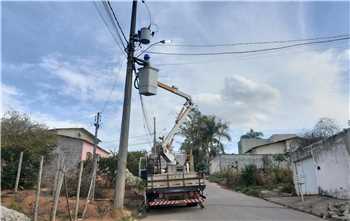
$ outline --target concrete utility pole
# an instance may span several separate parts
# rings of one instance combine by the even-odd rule
[[[96,152],[98,140],[97,135],[98,137],[98,130],[100,126],[101,117],[100,112],[98,112],[95,118],[95,124],[94,122],[95,130],[94,138],[93,155],[93,164],[91,177],[90,184],[88,192],[84,209],[82,213],[82,217],[83,219],[87,211],[88,204],[89,204],[91,199],[94,199],[95,191],[95,187],[97,168],[97,156]]]
[[[92,199],[94,199],[95,193],[96,174],[97,172],[97,156],[96,152],[98,141],[98,131],[100,126],[101,118],[101,114],[102,113],[98,112],[95,118],[95,124],[94,122],[95,130],[94,139],[93,156],[93,166],[92,183]]]
[[[123,113],[122,118],[120,138],[119,147],[117,169],[117,174],[115,186],[114,201],[113,209],[120,209],[124,207],[125,183],[125,174],[127,160],[129,131],[130,113],[131,103],[133,70],[134,62],[134,46],[136,26],[137,4],[137,0],[133,0],[132,6],[131,21],[130,31],[127,52],[128,54],[127,59],[128,59],[127,63],[126,78],[124,92]]]

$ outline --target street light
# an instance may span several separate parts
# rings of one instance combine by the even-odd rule
[[[171,43],[171,40],[163,40],[153,43],[146,48],[142,51],[135,57],[137,57],[141,56],[141,55],[152,47],[158,44],[167,44]]]

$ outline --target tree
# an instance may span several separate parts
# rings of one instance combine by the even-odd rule
[[[50,132],[46,126],[33,121],[26,115],[15,111],[6,113],[1,119],[1,161],[2,170],[1,177],[1,184],[3,188],[12,188],[14,185],[16,175],[20,152],[24,152],[23,156],[22,171],[22,176],[20,182],[20,186],[31,187],[36,180],[37,172],[41,155],[45,156],[46,160],[56,144],[56,135]]]
[[[130,151],[128,152],[127,163],[127,167],[130,172],[135,176],[138,176],[139,165],[139,161],[141,157],[144,157],[147,152],[144,150],[142,151]]]
[[[181,129],[180,134],[186,138],[180,148],[188,152],[192,150],[194,161],[194,165],[197,170],[208,170],[208,165],[209,159],[210,159],[221,153],[224,153],[224,146],[222,142],[224,140],[229,140],[230,142],[231,138],[228,132],[229,131],[229,127],[226,122],[219,120],[216,116],[210,115],[204,115],[196,108],[192,110],[189,116],[189,121],[185,122]]]
[[[303,139],[301,142],[301,146],[306,146],[316,142],[327,138],[334,135],[339,132],[340,132],[340,128],[337,124],[335,120],[330,118],[320,118],[315,125],[312,130],[308,131],[303,134]]]
[[[245,134],[240,137],[243,138],[254,138],[261,139],[263,137],[263,133],[258,131],[254,131],[253,129],[249,129],[251,130]]]

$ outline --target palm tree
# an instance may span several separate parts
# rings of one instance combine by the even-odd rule
[[[257,138],[259,139],[263,137],[263,133],[258,131],[254,131],[253,129],[249,129],[251,130],[245,134],[240,137],[243,138]]]
[[[229,140],[230,142],[231,138],[228,132],[230,127],[224,122],[220,120],[215,116],[203,115],[198,109],[194,109],[189,116],[190,120],[184,124],[182,128],[180,133],[186,138],[180,149],[187,151],[185,152],[191,151],[193,152],[195,168],[200,169],[208,169],[208,163],[210,159],[221,153],[224,153],[224,146],[222,142],[224,140]]]

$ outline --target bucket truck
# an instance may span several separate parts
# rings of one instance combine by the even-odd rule
[[[203,174],[196,173],[193,169],[192,153],[176,154],[173,151],[171,145],[174,137],[186,119],[193,107],[193,103],[191,98],[188,94],[184,93],[177,88],[157,81],[157,70],[149,66],[145,66],[140,71],[138,75],[139,79],[139,91],[141,95],[152,95],[156,94],[156,87],[164,89],[185,99],[186,101],[176,119],[173,127],[165,137],[152,148],[152,152],[146,156],[140,159],[139,169],[139,174],[146,184],[144,196],[146,208],[165,206],[174,206],[179,205],[204,207],[203,203],[205,199],[203,192],[206,186],[205,185]]]

